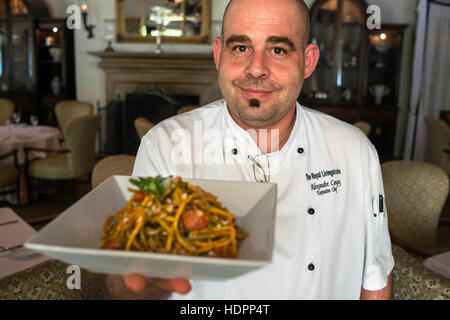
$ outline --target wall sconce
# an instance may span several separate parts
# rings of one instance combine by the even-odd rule
[[[88,11],[87,10],[87,5],[88,4],[84,3],[82,5],[82,12],[83,24],[85,29],[88,33],[88,38],[94,38],[93,31],[93,29],[96,27],[93,25],[88,25],[87,22]]]

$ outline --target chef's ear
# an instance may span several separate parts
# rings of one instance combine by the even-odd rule
[[[213,47],[214,59],[217,71],[218,70],[219,70],[221,54],[222,52],[223,42],[221,37],[216,37],[214,41]]]
[[[315,44],[309,44],[306,48],[304,52],[305,59],[304,74],[304,79],[305,79],[309,78],[314,71],[317,65],[320,55],[320,51],[317,45]]]

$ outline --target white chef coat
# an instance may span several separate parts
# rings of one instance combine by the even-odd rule
[[[277,183],[277,207],[275,229],[275,243],[272,261],[268,266],[233,279],[224,281],[191,280],[192,290],[188,295],[173,294],[172,299],[359,299],[362,286],[367,290],[379,290],[387,285],[387,278],[394,266],[388,229],[386,213],[378,213],[379,195],[384,196],[380,166],[376,150],[364,134],[357,128],[330,116],[304,107],[297,103],[295,124],[287,142],[280,151],[269,154],[270,182]],[[161,122],[144,136],[137,154],[133,175],[138,176],[172,175],[189,178],[255,181],[252,164],[248,160],[248,155],[256,156],[261,153],[249,133],[238,126],[230,116],[225,101],[221,100],[187,113],[182,114]],[[245,195],[237,194],[241,199],[245,202]]]

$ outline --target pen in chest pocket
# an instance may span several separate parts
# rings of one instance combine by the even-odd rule
[[[379,196],[373,197],[372,205],[373,209],[373,213],[374,217],[379,217],[377,216],[383,214],[383,216],[385,216],[384,203],[384,197],[380,194]]]
[[[380,193],[379,198],[379,211],[378,209],[380,216],[381,214],[382,212],[383,216],[387,215],[385,214],[384,205],[384,198]]]

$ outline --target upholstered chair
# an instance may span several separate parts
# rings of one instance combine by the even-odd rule
[[[425,120],[427,129],[428,141],[429,161],[445,170],[450,175],[450,155],[443,150],[449,147],[450,139],[450,128],[445,121],[431,117],[427,117]]]
[[[93,189],[113,175],[120,175],[131,176],[133,169],[135,160],[135,156],[127,155],[112,155],[104,158],[97,163],[94,168],[92,173],[91,180],[92,189]]]
[[[372,128],[370,124],[367,122],[363,121],[359,121],[352,124],[357,127],[361,130],[367,135],[365,136],[369,136]]]
[[[155,124],[154,124],[147,119],[143,117],[137,117],[134,122],[135,128],[137,132],[139,139],[141,140],[144,135],[152,128],[153,128]]]
[[[434,164],[414,161],[392,161],[381,164],[390,232],[392,241],[411,251],[424,257],[439,253],[450,248],[436,248],[436,239],[438,226],[441,213],[449,192],[449,181],[447,173]]]
[[[95,149],[97,134],[99,127],[101,116],[97,114],[75,118],[68,121],[64,126],[64,133],[66,149],[58,149],[52,150],[46,149],[26,148],[26,157],[29,158],[29,151],[45,152],[49,155],[45,158],[37,159],[27,163],[27,175],[29,178],[49,180],[69,180],[71,184],[73,198],[76,199],[76,189],[77,179],[87,175],[91,174],[95,163],[96,150]]]
[[[14,112],[15,107],[12,101],[8,100],[9,99],[0,98],[0,125],[5,125],[7,121],[11,119],[12,115]]]
[[[58,103],[55,107],[55,114],[57,119],[58,125],[62,133],[64,133],[64,125],[70,120],[74,118],[83,116],[92,115],[93,111],[93,107],[92,103],[73,100],[68,100]]]
[[[18,163],[17,153],[17,149],[14,150],[0,156],[0,188],[5,188],[4,191],[0,191],[1,195],[13,193],[16,193],[17,197],[17,204],[20,204],[20,169]],[[4,160],[8,158],[13,158],[13,161]],[[7,189],[5,187],[11,187]],[[11,185],[15,184],[14,187]]]
[[[177,112],[177,114],[180,114],[191,111],[199,107],[200,106],[184,106],[180,108]]]

